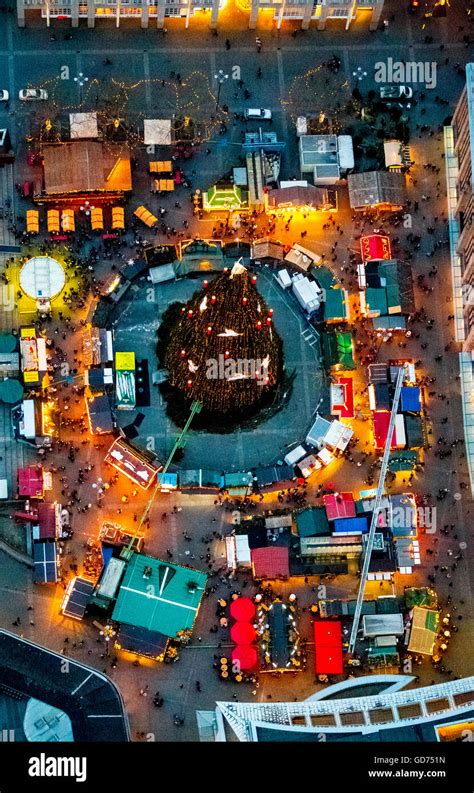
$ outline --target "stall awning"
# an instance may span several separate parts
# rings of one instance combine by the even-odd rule
[[[134,211],[134,215],[140,219],[143,223],[149,227],[152,227],[157,221],[157,219],[145,206],[141,205]]]
[[[123,207],[112,207],[112,228],[115,230],[124,230],[124,211]]]
[[[91,211],[91,225],[93,230],[101,230],[104,228],[103,217],[103,212],[102,208],[98,207],[94,207]]]
[[[26,229],[28,233],[39,233],[39,211],[30,209],[26,213],[26,221],[27,227]]]
[[[47,226],[48,232],[53,233],[59,233],[60,229],[60,220],[59,211],[53,209],[47,211]]]

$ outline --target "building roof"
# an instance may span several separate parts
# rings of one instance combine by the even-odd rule
[[[58,708],[67,714],[71,722],[74,740],[80,742],[127,742],[130,738],[128,722],[120,692],[112,681],[104,674],[77,661],[72,657],[68,657],[68,674],[63,674],[65,657],[1,629],[0,634],[0,676],[3,685],[23,696],[37,699]],[[14,728],[16,724],[8,724]]]
[[[363,516],[357,517],[339,518],[334,521],[334,532],[338,534],[356,534],[368,532],[368,526],[367,517]]]
[[[118,622],[145,628],[171,638],[177,637],[184,631],[192,629],[206,585],[207,575],[192,568],[186,568],[143,555],[134,553],[129,562],[119,591],[112,618]]]
[[[397,172],[379,171],[370,171],[361,173],[348,174],[349,199],[351,208],[361,208],[387,204],[391,206],[403,207],[406,201],[405,188],[405,181],[403,175]]]
[[[48,539],[52,539],[56,537],[56,504],[49,502],[42,502],[37,505],[38,522],[40,529],[40,540]]]
[[[348,319],[349,315],[349,306],[347,298],[347,294],[345,290],[340,288],[325,289],[324,308],[324,321],[333,321],[337,320],[342,321]]]
[[[102,142],[91,140],[78,140],[58,145],[47,145],[43,147],[45,194],[64,194],[78,192],[124,192],[132,189],[131,165],[129,152],[123,145],[109,144],[105,146]]]
[[[289,551],[288,547],[277,546],[275,547],[252,548],[251,553],[251,559],[254,578],[259,579],[264,579],[285,578],[289,576]]]

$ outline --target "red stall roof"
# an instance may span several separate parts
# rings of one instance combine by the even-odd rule
[[[342,387],[343,395],[343,401],[340,403],[332,405],[333,411],[339,413],[340,417],[345,418],[354,418],[354,404],[353,381],[351,377],[340,377],[335,382]]]
[[[375,444],[377,448],[383,448],[386,442],[390,421],[390,411],[373,411],[373,420],[374,426]],[[396,442],[396,433],[394,428],[391,445],[394,446]]]
[[[40,540],[47,539],[56,538],[56,516],[55,505],[51,503],[42,503],[37,506],[38,522],[40,529]]]
[[[18,469],[18,487],[19,497],[34,498],[43,498],[43,470],[41,466],[30,466],[28,467]]]
[[[343,492],[341,493],[324,495],[323,500],[328,520],[334,520],[338,518],[351,517],[355,517],[356,513],[354,498],[351,492]]]
[[[390,241],[387,236],[379,235],[362,236],[360,241],[361,255],[363,261],[378,260],[391,260],[391,252]]]
[[[268,547],[251,549],[251,558],[254,578],[264,579],[285,578],[289,576],[289,549],[285,547],[276,546],[278,547]]]
[[[342,635],[340,622],[336,621],[321,621],[319,620],[314,623],[314,629],[316,660],[316,674],[342,674],[343,670],[342,649]]]

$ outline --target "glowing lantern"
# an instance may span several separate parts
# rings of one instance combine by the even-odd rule
[[[213,295],[211,297],[211,304],[214,305],[216,301],[216,297],[217,296]]]
[[[185,358],[186,354],[186,351],[185,350],[181,350],[181,354],[180,352],[181,358]]]
[[[190,379],[188,379],[187,382],[187,387],[190,388],[191,388],[192,384],[192,380]]]
[[[207,335],[211,335],[212,329],[211,325],[210,327],[209,325],[207,328]]]
[[[257,276],[255,275],[253,275],[251,281],[252,279],[252,284],[254,284],[254,286],[257,282]]]
[[[245,297],[243,297],[242,300],[242,302],[244,306],[247,305],[248,299]]]
[[[208,284],[208,281],[206,280],[204,280],[203,285],[204,288],[207,288]]]
[[[188,317],[190,317],[191,318],[193,314],[193,310],[191,309],[189,309],[188,312]]]
[[[257,321],[256,325],[258,329],[261,329],[262,325],[262,323],[259,319],[259,321]]]
[[[268,326],[269,325],[270,325],[272,321],[271,317],[269,316],[266,321]]]
[[[228,358],[230,354],[228,350],[226,350],[225,353],[225,358]]]

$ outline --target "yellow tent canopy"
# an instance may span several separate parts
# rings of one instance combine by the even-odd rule
[[[27,233],[39,233],[39,210],[30,210],[26,211]]]
[[[75,224],[74,209],[66,209],[62,211],[61,225],[64,231],[71,232],[75,230]]]
[[[155,181],[156,189],[159,191],[173,191],[175,186],[173,179],[156,179]]]
[[[98,207],[94,207],[96,208],[91,209],[91,224],[93,230],[101,230],[104,228],[103,217],[103,213],[102,208]]]
[[[57,233],[59,232],[60,228],[59,215],[59,211],[53,209],[47,211],[47,224],[48,232]]]
[[[172,165],[171,161],[151,161],[149,164],[150,173],[172,173]]]
[[[153,226],[157,221],[157,219],[145,206],[141,205],[136,209],[134,213],[139,219],[149,227]]]
[[[124,211],[123,207],[112,207],[112,229],[124,229]]]

